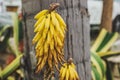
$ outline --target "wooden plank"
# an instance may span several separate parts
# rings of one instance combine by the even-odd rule
[[[34,33],[33,29],[34,30],[33,28],[35,21],[32,16],[31,18],[29,17],[30,18],[26,20],[27,25],[28,27],[27,26],[28,30],[28,34],[29,40],[28,40],[30,48],[31,51],[32,49],[32,45],[33,47],[32,43],[32,39],[34,35],[33,31]]]
[[[80,74],[80,79],[82,80],[92,80],[90,78],[86,79],[85,79],[86,77],[85,72],[85,68],[83,64],[83,62],[79,62],[77,65],[77,69],[79,76]]]
[[[40,1],[38,0],[28,0],[30,1],[26,0],[22,0],[22,5],[23,11],[24,9],[27,15],[35,14],[40,11],[41,7],[40,6]]]
[[[89,19],[89,15],[87,7],[87,2],[86,4],[87,0],[81,0],[81,6],[80,10],[82,17],[82,22],[83,26],[82,24],[82,29],[83,33],[82,31],[83,35],[83,41],[84,45],[83,43],[84,47],[83,45],[84,60],[83,59],[85,70],[85,80],[91,79],[91,75],[89,74],[91,74],[91,70],[90,57],[90,28]],[[86,45],[88,46],[85,46]]]
[[[91,78],[91,63],[90,60],[87,61],[85,61],[84,66],[85,67],[85,80],[91,80],[92,78]],[[88,58],[89,59],[89,58]]]
[[[87,5],[87,1],[89,0],[80,0],[80,7],[85,8],[89,7]]]
[[[73,58],[77,60],[76,61],[77,63],[82,61],[83,59],[83,52],[82,45],[83,47],[82,38],[83,37],[82,30],[82,23],[80,11],[81,10],[75,9],[74,15],[77,15],[75,16],[74,17],[74,25],[72,31],[73,29],[73,34],[72,32],[73,36]]]
[[[84,53],[83,55],[83,51],[82,46],[84,46],[84,44],[85,43],[81,41],[85,40],[81,38],[83,37],[84,39],[84,36],[82,32],[82,27],[87,27],[89,26],[82,26],[82,25],[82,21],[80,11],[79,9],[81,8],[76,8],[76,5],[74,5],[75,7],[73,11],[73,7],[72,9],[73,5],[68,3],[68,5],[66,2],[66,6],[67,5],[72,7],[69,7],[69,8],[65,6],[65,8],[69,9],[65,11],[67,11],[67,15],[66,16],[62,15],[64,16],[62,17],[67,17],[65,18],[69,20],[66,20],[67,25],[68,25],[67,39],[66,43],[67,41],[66,46],[67,44],[67,51],[65,52],[69,52],[64,56],[66,57],[66,60],[69,55],[70,52],[71,55],[72,53],[71,58],[72,56],[75,61],[75,63],[79,63],[77,68],[79,75],[80,77],[81,75],[81,80],[89,80],[90,78],[91,77],[87,75],[90,74],[90,66],[87,65],[86,62],[84,64],[84,55],[86,58],[86,55],[89,56],[89,52],[88,52],[87,51],[89,51],[89,49],[88,47],[86,51],[87,53]],[[89,45],[89,37],[86,37],[86,35],[87,34],[89,34],[89,33],[85,31],[86,34],[85,33],[85,35],[86,40],[84,41],[88,41],[88,45],[86,42],[85,46],[86,45],[90,46]],[[88,62],[89,64],[90,60],[88,60]],[[64,14],[63,12],[60,13]],[[88,27],[88,31],[89,31],[89,29]],[[87,58],[90,59],[90,58],[91,57]],[[87,23],[83,23],[84,24],[85,24]],[[77,3],[79,3],[78,1]],[[82,62],[80,63],[78,62]],[[85,70],[86,68],[86,72]],[[78,5],[79,7],[79,4]]]
[[[85,80],[91,79],[91,76],[88,74],[91,74],[90,71],[91,73],[90,69],[91,71],[90,57],[90,45],[89,47],[90,43],[90,32],[89,19],[89,15],[87,11],[86,10],[88,9],[84,8],[83,7],[83,12],[81,12],[82,14],[82,19],[83,23],[82,21],[83,25],[83,28],[82,26],[83,30],[82,29],[83,33],[83,41],[84,45],[83,43],[84,47],[83,45],[84,60],[85,74],[86,78],[85,76]],[[85,23],[88,22],[87,24]],[[84,12],[84,10],[85,10],[85,11]],[[87,34],[87,35],[86,36],[86,34]],[[86,45],[88,46],[85,46]],[[86,64],[87,64],[87,65],[86,66]],[[86,71],[87,71],[87,72],[86,73]]]

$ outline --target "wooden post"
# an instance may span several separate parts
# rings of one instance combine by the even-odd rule
[[[24,22],[26,28],[23,29],[27,30],[25,32],[25,38],[26,38],[25,42],[27,46],[26,46],[25,50],[27,54],[26,55],[29,59],[29,55],[30,51],[33,51],[32,44],[32,39],[34,35],[33,30],[33,26],[35,22],[35,20],[33,18],[35,14],[44,9],[48,9],[50,3],[54,2],[58,2],[60,3],[60,7],[57,9],[58,11],[64,19],[67,25],[67,31],[65,43],[65,58],[72,57],[77,67],[77,70],[79,75],[81,79],[82,80],[91,80],[91,73],[90,54],[90,29],[88,16],[87,9],[87,0],[22,0],[23,9],[25,14],[24,15],[24,16],[26,20]],[[28,63],[29,63],[29,60],[25,61]]]
[[[101,23],[100,27],[103,28],[104,28],[110,32],[112,31],[112,18],[113,4],[113,0],[108,0],[110,1],[107,0],[103,0],[103,9],[102,16]]]

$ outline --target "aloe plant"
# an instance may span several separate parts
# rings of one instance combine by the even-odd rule
[[[2,36],[2,35],[7,29],[11,27],[10,25],[5,25],[0,31],[0,36]]]
[[[106,30],[104,29],[102,29],[99,35],[95,41],[95,42],[91,48],[91,54],[92,52],[96,53],[97,56],[94,58],[97,60],[93,60],[93,58],[92,60],[93,56],[92,54],[91,58],[92,56],[91,60],[93,65],[91,66],[96,66],[95,70],[96,69],[97,69],[100,75],[102,73],[103,76],[104,74],[103,78],[106,80],[106,79],[111,80],[113,80],[113,75],[111,70],[109,69],[111,69],[109,64],[108,61],[104,60],[105,59],[108,57],[116,55],[119,55],[120,53],[120,51],[116,52],[109,51],[109,50],[112,45],[117,39],[119,35],[118,32],[110,33]],[[93,76],[97,73],[95,73],[93,74],[92,72],[92,78],[95,78],[96,80],[98,79]],[[99,56],[99,60],[98,61],[97,57],[98,55]],[[102,70],[103,72],[105,68],[105,73],[102,72]],[[94,72],[95,72],[93,69],[91,70]],[[101,65],[103,65],[103,66],[102,68]],[[100,71],[100,66],[101,68],[101,69]],[[103,64],[101,64],[102,62]]]
[[[18,35],[19,37],[19,29],[18,31],[19,27],[18,24],[19,26],[18,21],[19,23],[18,18],[18,17],[16,13],[11,13],[12,18],[13,22],[13,33],[14,43],[15,43],[14,48],[12,46],[9,41],[8,43],[13,52],[16,56],[20,55],[20,53],[18,49],[19,39]]]
[[[4,26],[4,27],[1,27],[1,29],[0,29],[0,38],[1,38],[1,42],[0,42],[0,50],[2,52],[2,51],[5,51],[6,47],[7,47],[7,43],[10,37],[10,33],[12,33],[10,31],[11,26],[7,25]],[[4,33],[5,33],[5,34]],[[3,35],[4,34],[4,35]],[[4,36],[4,37],[3,37]]]
[[[15,71],[20,65],[20,61],[23,55],[19,55],[16,59],[11,62],[5,69],[0,72],[0,78],[3,79],[4,79],[12,73],[14,72],[12,71]]]
[[[21,58],[23,55],[23,53],[22,55],[18,48],[19,40],[19,24],[18,17],[16,13],[11,13],[11,15],[13,22],[12,20],[13,24],[13,36],[14,44],[11,44],[10,40],[8,40],[8,45],[11,50],[16,57],[17,58],[13,60],[9,65],[4,68],[6,69],[3,69],[0,73],[0,77],[1,79],[5,79],[7,77],[12,73],[20,66],[20,62]],[[0,33],[0,35],[9,27],[7,26],[5,27],[4,27]]]

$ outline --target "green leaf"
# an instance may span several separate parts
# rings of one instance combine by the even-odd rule
[[[20,65],[20,62],[23,55],[20,55],[15,59],[6,67],[5,66],[5,70],[4,68],[0,73],[0,79],[2,79],[3,80],[16,70]]]
[[[20,53],[18,49],[19,39],[19,29],[18,31],[19,27],[19,24],[18,17],[17,13],[11,13],[12,18],[13,22],[13,35],[15,43],[15,47],[13,48],[10,43],[9,43],[12,50],[15,52],[16,56],[20,55]]]
[[[4,32],[9,28],[12,26],[9,25],[7,25],[3,27],[0,31],[0,38]]]

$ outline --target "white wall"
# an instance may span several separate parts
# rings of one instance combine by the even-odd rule
[[[88,9],[90,16],[90,24],[100,24],[102,13],[103,1],[101,0],[88,0]],[[114,0],[113,7],[113,14],[112,18],[114,19],[116,16],[116,15],[120,14],[120,0]],[[108,0],[108,1],[109,1],[110,0]]]
[[[0,0],[0,4],[1,3],[4,5],[0,5],[0,12],[6,12],[6,5],[10,5],[17,6],[15,5],[19,6],[18,11],[19,13],[21,10],[21,5],[22,7],[21,0]]]
[[[4,11],[3,10],[3,0],[0,0],[0,12]]]

